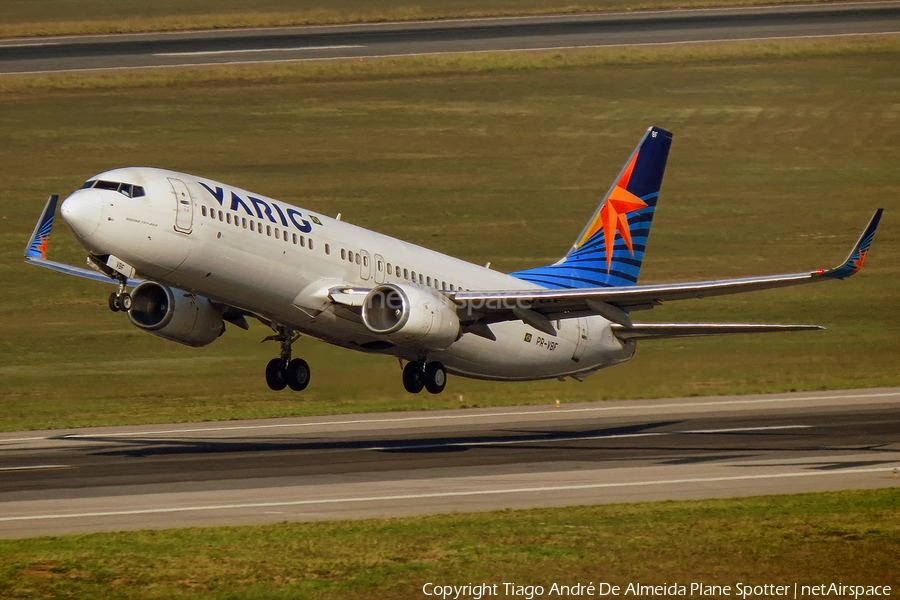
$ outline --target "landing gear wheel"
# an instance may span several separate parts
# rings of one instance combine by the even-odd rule
[[[285,378],[288,386],[295,391],[302,391],[308,386],[310,379],[310,369],[308,363],[302,359],[294,359],[289,362],[285,375]]]
[[[286,376],[286,370],[281,359],[275,358],[270,361],[267,365],[265,373],[267,384],[272,391],[279,391],[284,390],[288,383]]]
[[[408,393],[419,394],[425,386],[425,375],[420,362],[410,362],[404,367],[402,379],[404,387]]]
[[[444,389],[447,382],[447,376],[446,371],[442,363],[434,361],[430,363],[426,366],[423,374],[424,378],[424,385],[428,392],[432,394],[440,394]]]
[[[123,294],[118,300],[121,310],[126,311],[126,312],[131,310],[133,304],[131,294]]]
[[[121,308],[119,296],[116,292],[112,292],[109,297],[108,302],[110,310],[114,312],[118,312],[123,309]]]

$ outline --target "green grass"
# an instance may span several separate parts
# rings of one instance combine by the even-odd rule
[[[6,598],[205,599],[242,598],[276,599],[421,598],[424,583],[464,585],[468,583],[504,583],[545,586],[608,582],[615,585],[701,582],[711,585],[753,584],[815,585],[841,582],[848,585],[888,585],[900,589],[896,559],[900,550],[900,494],[894,489],[721,500],[614,505],[315,524],[285,523],[261,526],[96,534],[0,541],[0,596]]]
[[[665,49],[452,57],[285,67],[174,72],[136,76],[0,80],[0,399],[1,429],[16,429],[525,403],[897,385],[900,240],[897,231],[900,149],[900,40],[889,37],[848,43],[765,43]],[[278,348],[258,343],[268,332],[258,325],[249,332],[232,330],[208,348],[193,350],[149,336],[105,308],[108,287],[25,266],[20,255],[47,195],[66,193],[94,174],[119,165],[151,165],[200,174],[325,213],[462,258],[506,271],[553,262],[566,251],[647,126],[653,124],[672,130],[675,138],[641,280],[647,283],[804,271],[839,264],[876,207],[888,209],[863,272],[847,282],[667,305],[635,316],[638,320],[815,323],[829,331],[641,343],[631,363],[600,372],[584,382],[488,383],[453,378],[443,396],[409,396],[402,391],[398,362],[303,340],[295,348],[313,367],[312,385],[304,394],[272,393],[264,387],[262,367]],[[51,257],[81,265],[85,255],[62,225],[51,242]]]
[[[242,0],[194,0],[186,3],[179,0],[81,0],[77,2],[62,0],[4,0],[0,9],[0,37],[13,37],[43,35],[88,34],[273,26],[415,20],[512,15],[573,13],[591,11],[615,11],[715,6],[760,5],[773,3],[765,0],[482,0],[476,3],[465,0],[425,0],[412,3],[389,0],[335,0],[299,3],[292,0],[267,0],[252,3],[252,9]]]

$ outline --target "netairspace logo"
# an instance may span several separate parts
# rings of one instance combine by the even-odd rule
[[[756,585],[741,583],[730,585],[709,585],[704,583],[647,585],[639,583],[630,583],[626,585],[614,585],[606,582],[582,584],[525,585],[509,582],[494,584],[485,583],[457,585],[447,585],[430,582],[423,585],[422,592],[426,597],[435,597],[444,600],[478,600],[495,597],[512,597],[527,600],[542,597],[609,597],[614,596],[659,597],[731,596],[745,599],[781,597],[789,598],[818,597],[874,598],[891,596],[891,587],[879,585],[848,585],[841,583],[825,583],[816,585],[788,584],[783,585],[771,584]]]

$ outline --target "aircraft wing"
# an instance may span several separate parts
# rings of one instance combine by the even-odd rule
[[[630,327],[618,324],[612,324],[612,330],[617,337],[623,340],[637,340],[664,339],[718,335],[773,332],[823,330],[823,327],[812,325],[784,325],[750,324],[654,324],[635,324]]]
[[[736,279],[670,284],[599,288],[565,289],[540,289],[517,291],[472,291],[458,292],[452,296],[459,307],[458,311],[463,324],[476,324],[480,327],[496,322],[520,319],[533,327],[550,335],[557,334],[550,321],[597,314],[625,327],[634,327],[627,313],[637,310],[648,309],[668,301],[709,297],[792,286],[834,279],[843,279],[856,273],[862,267],[884,209],[878,209],[844,263],[832,269],[800,273]]]

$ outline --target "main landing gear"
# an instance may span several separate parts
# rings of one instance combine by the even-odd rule
[[[447,376],[445,368],[443,364],[437,361],[427,362],[421,360],[407,363],[403,370],[403,384],[405,389],[410,393],[415,394],[419,393],[424,389],[433,394],[440,394],[444,389],[447,382]]]
[[[298,358],[292,359],[292,345],[301,335],[286,327],[278,326],[273,328],[277,331],[276,335],[267,337],[264,341],[274,340],[281,342],[281,357],[273,359],[267,364],[265,372],[266,381],[269,388],[275,391],[279,391],[289,387],[295,391],[302,391],[308,386],[310,379],[310,369],[308,364],[305,360]]]

